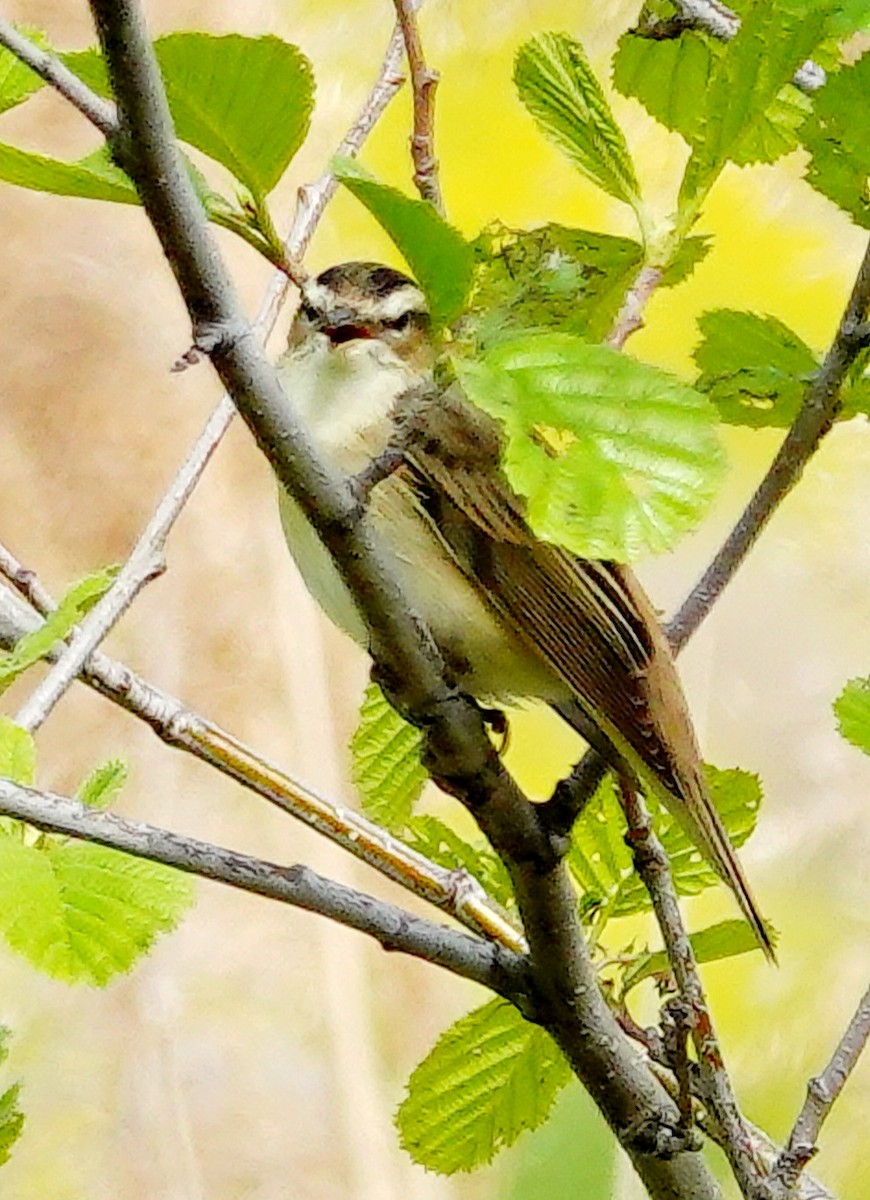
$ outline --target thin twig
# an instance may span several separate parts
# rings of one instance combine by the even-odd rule
[[[720,40],[727,41],[733,40],[741,26],[741,20],[735,12],[718,0],[673,0],[679,12],[681,22],[684,27],[698,29],[708,33]],[[807,61],[795,73],[793,83],[806,93],[815,91],[823,86],[827,78],[825,70],[813,61]]]
[[[635,867],[649,894],[681,999],[689,1007],[692,1038],[698,1058],[703,1100],[723,1133],[722,1144],[742,1194],[748,1200],[766,1200],[767,1193],[752,1152],[752,1145],[727,1072],[689,937],[683,922],[667,856],[653,829],[650,815],[636,786],[621,778],[619,782],[621,801],[628,825],[628,841],[633,853]]]
[[[65,652],[16,715],[16,724],[35,732],[77,676],[89,654],[101,643],[145,585],[165,569],[164,546],[171,530],[235,415],[235,407],[227,394],[220,400],[109,590],[80,625]],[[293,277],[299,278],[298,262],[337,186],[335,178],[327,172],[314,184],[300,190],[298,207],[286,243],[287,261],[294,269],[275,273],[253,325],[265,343],[271,333]],[[349,157],[356,153],[403,81],[398,72],[404,43],[397,25],[376,80],[361,111],[340,144],[337,152]],[[67,75],[74,82],[76,76],[0,19],[0,41],[73,102]],[[108,137],[118,134],[114,106],[111,106],[111,127],[103,130]],[[81,84],[82,94],[90,91]],[[101,99],[90,93],[94,102]]]
[[[151,684],[124,665],[96,651],[85,662],[80,679],[150,726],[164,743],[192,754],[330,839],[380,873],[450,915],[470,929],[518,952],[526,952],[525,940],[470,873],[440,867],[358,813],[317,793],[265,760],[226,731],[185,706],[181,701]],[[40,623],[4,589],[0,587],[0,646],[8,649]],[[0,572],[26,596],[37,593],[46,617],[55,608],[51,597],[42,589],[34,573],[25,569],[0,543]]]
[[[0,778],[0,812],[44,831],[92,842],[312,911],[377,939],[385,949],[403,951],[502,993],[518,992],[523,973],[523,956],[464,932],[449,929],[409,913],[393,905],[326,878],[303,865],[281,866],[157,827],[93,809],[67,797],[28,788]]]
[[[413,94],[413,132],[410,143],[414,172],[414,182],[422,198],[429,201],[439,212],[443,212],[443,202],[438,174],[438,163],[434,150],[434,104],[439,75],[426,64],[413,0],[394,0],[398,21],[401,29],[408,62]]]
[[[369,134],[404,82],[401,67],[404,54],[404,44],[400,27],[397,22],[376,80],[358,117],[337,147],[336,156],[353,157],[358,153]],[[326,171],[315,181],[300,188],[296,213],[287,240],[288,246],[298,257],[305,253],[315,228],[338,186],[335,176]]]
[[[147,583],[160,575],[165,569],[164,547],[169,533],[188,500],[228,426],[232,416],[232,406],[229,402],[218,405],[168,490],[164,495],[110,588],[83,620],[54,666],[26,700],[15,718],[17,724],[32,732],[38,728],[78,675],[90,654],[100,644]]]
[[[673,649],[678,652],[702,622],[785,497],[798,482],[806,465],[831,427],[841,407],[840,391],[848,371],[863,347],[861,331],[870,303],[870,248],[868,244],[848,302],[833,342],[820,368],[807,388],[801,409],[786,436],[770,468],[732,531],[698,583],[665,629]]]
[[[787,1200],[793,1194],[802,1171],[817,1151],[817,1144],[820,1130],[858,1062],[870,1035],[870,988],[862,998],[829,1063],[819,1075],[810,1080],[806,1099],[788,1140],[773,1169],[772,1178],[779,1187],[778,1200]]]
[[[117,136],[118,126],[115,106],[94,92],[59,59],[51,53],[42,49],[5,19],[0,16],[0,43],[63,96],[110,140]]]

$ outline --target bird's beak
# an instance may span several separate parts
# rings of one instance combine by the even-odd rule
[[[339,345],[357,339],[370,338],[374,335],[369,327],[361,323],[351,309],[339,307],[329,311],[325,316],[320,326],[321,331],[327,336],[333,345]]]

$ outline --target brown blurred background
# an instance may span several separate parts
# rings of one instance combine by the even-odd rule
[[[390,1120],[407,1074],[451,1020],[486,997],[436,970],[390,955],[318,918],[203,883],[196,908],[138,969],[101,992],[50,982],[0,947],[0,1017],[16,1034],[4,1080],[22,1079],[27,1132],[0,1176],[0,1193],[11,1200],[236,1200],[386,1200],[588,1195],[573,1182],[540,1193],[517,1181],[551,1150],[531,1136],[487,1173],[445,1181],[415,1168],[398,1148]],[[759,833],[744,855],[765,910],[782,932],[780,969],[749,959],[708,969],[707,977],[747,1115],[781,1136],[801,1101],[805,1079],[829,1054],[866,981],[870,763],[838,738],[829,706],[848,678],[870,672],[870,545],[867,535],[870,436],[863,420],[836,430],[681,663],[708,759],[760,772],[767,792]],[[168,368],[189,342],[189,323],[141,211],[47,196],[0,185],[0,536],[56,592],[91,568],[123,559],[220,393],[205,364],[176,377]],[[170,538],[168,574],[148,588],[106,648],[305,779],[353,803],[344,749],[365,678],[365,662],[311,610],[279,535],[270,473],[241,427],[233,428]],[[496,216],[519,225],[548,219],[630,233],[625,215],[600,198],[539,137],[513,97],[509,70],[515,46],[537,29],[566,27],[582,38],[599,68],[637,6],[598,6],[512,0],[497,8],[428,0],[423,26],[431,63],[441,69],[439,150],[450,217],[469,235]],[[716,250],[682,290],[657,297],[632,352],[688,373],[698,311],[718,305],[775,313],[820,350],[830,336],[862,250],[862,235],[799,181],[799,165],[726,174],[703,221],[717,236]],[[358,886],[401,898],[357,864],[216,774],[163,747],[145,728],[79,686],[39,732],[41,784],[70,791],[93,764],[119,754],[132,764],[122,811],[282,862],[301,861]],[[279,226],[287,227],[297,185],[318,175],[373,80],[392,22],[389,0],[266,0],[245,4],[153,1],[146,6],[155,32],[186,28],[278,34],[299,44],[314,64],[319,96],[312,135],[272,200]],[[729,433],[734,470],[709,521],[672,556],[640,567],[656,601],[669,612],[686,592],[769,461],[778,437]],[[826,1129],[817,1172],[848,1195],[870,1180],[864,1151],[870,1070],[865,1062]],[[96,145],[87,124],[47,90],[3,119],[3,140],[73,159]],[[546,713],[518,717],[512,762],[528,787],[543,793],[576,749]],[[390,256],[382,236],[350,198],[339,197],[322,224],[309,259],[314,269],[348,257]],[[627,102],[617,104],[654,199],[665,212],[684,150]],[[4,15],[46,29],[56,47],[77,49],[93,42],[84,4],[15,0]],[[370,168],[407,188],[407,98],[400,97],[362,155]],[[271,272],[245,247],[218,233],[251,313]],[[711,895],[693,905],[696,923],[732,915],[727,897]],[[588,1162],[602,1135],[584,1109],[564,1143],[589,1136]],[[604,1164],[615,1197],[636,1195],[623,1166]]]

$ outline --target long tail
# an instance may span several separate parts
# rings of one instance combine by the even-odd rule
[[[745,874],[719,814],[713,802],[701,763],[682,763],[678,779],[673,777],[666,782],[659,773],[638,762],[642,769],[643,782],[650,787],[682,824],[688,835],[720,877],[732,889],[742,913],[750,925],[761,948],[770,961],[776,962],[774,947]],[[604,757],[611,769],[634,776],[635,772],[591,720],[577,701],[555,703],[556,710],[576,731]]]

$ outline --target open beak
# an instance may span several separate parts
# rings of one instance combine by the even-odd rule
[[[354,315],[350,309],[337,308],[329,312],[326,316],[320,327],[334,346],[358,339],[367,339],[373,336],[371,328],[354,320]]]

